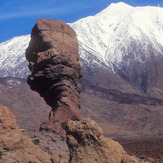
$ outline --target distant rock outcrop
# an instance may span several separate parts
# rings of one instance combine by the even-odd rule
[[[100,126],[94,121],[89,119],[87,119],[80,121],[76,121],[68,120],[64,125],[67,135],[67,142],[69,147],[70,153],[70,158],[69,162],[72,163],[137,163],[140,161],[137,161],[134,157],[130,156],[125,152],[123,148],[119,143],[112,140],[103,136],[103,132]]]
[[[45,99],[46,103],[52,107],[52,109],[49,115],[49,121],[41,125],[41,129],[54,131],[55,132],[65,134],[61,126],[61,123],[69,119],[77,120],[81,119],[78,111],[80,107],[79,98],[79,94],[81,90],[80,78],[82,74],[81,73],[81,66],[79,61],[78,42],[76,35],[73,29],[63,21],[48,19],[40,18],[36,23],[33,29],[31,35],[31,40],[28,47],[26,51],[26,57],[29,62],[29,69],[31,70],[31,74],[28,79],[28,83],[32,89],[38,92]]]
[[[17,125],[15,117],[13,116],[7,107],[4,107],[0,105],[0,162],[9,163],[19,163],[17,162],[24,163],[35,163],[33,162],[42,163],[50,163],[54,162],[55,163],[60,162],[57,160],[61,160],[59,161],[67,163],[69,158],[67,155],[60,151],[52,151],[46,152],[42,151],[38,145],[34,145],[31,140],[21,133],[20,130]]]

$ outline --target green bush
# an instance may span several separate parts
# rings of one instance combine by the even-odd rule
[[[133,153],[131,154],[129,155],[131,156],[135,156],[135,154]]]
[[[40,144],[40,140],[37,138],[33,138],[32,141],[35,145],[39,145]]]
[[[145,159],[145,156],[141,155],[139,158],[141,159]]]

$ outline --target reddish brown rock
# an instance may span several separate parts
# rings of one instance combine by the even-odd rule
[[[79,94],[81,90],[80,78],[81,76],[81,66],[79,61],[78,44],[77,38],[75,33],[72,28],[63,21],[47,19],[40,18],[36,23],[32,31],[31,36],[31,40],[28,47],[26,51],[26,57],[29,62],[29,67],[31,71],[31,74],[28,79],[28,83],[32,89],[38,92],[45,99],[46,103],[52,107],[52,109],[49,115],[49,121],[42,125],[41,124],[41,129],[47,130],[51,130],[55,132],[64,134],[64,131],[61,126],[61,123],[69,119],[79,120],[80,118],[78,111],[80,107],[79,100]]]
[[[19,163],[17,162],[24,163],[30,163],[28,162],[35,163],[33,162],[42,163],[50,163],[55,162],[53,163],[58,163],[59,161],[63,163],[68,163],[68,161],[69,157],[67,155],[60,151],[49,151],[49,153],[45,152],[41,149],[39,145],[34,145],[34,143],[22,133],[21,133],[19,128],[17,125],[15,117],[13,116],[7,107],[4,107],[0,105],[0,162],[9,163]]]
[[[122,146],[119,143],[112,140],[103,136],[103,132],[100,126],[94,121],[90,119],[86,119],[81,121],[76,121],[68,120],[64,125],[67,135],[67,143],[69,147],[70,153],[70,158],[69,162],[72,163],[100,163],[141,163],[137,159],[133,157],[128,155],[124,150]]]

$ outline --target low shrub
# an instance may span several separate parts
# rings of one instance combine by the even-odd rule
[[[40,140],[37,138],[33,138],[32,141],[35,145],[39,145],[40,144]]]

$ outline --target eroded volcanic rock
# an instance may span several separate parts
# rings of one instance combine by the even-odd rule
[[[29,62],[29,69],[31,70],[31,74],[28,79],[28,83],[32,89],[36,91],[45,99],[46,103],[52,107],[52,109],[49,115],[49,122],[41,125],[41,129],[50,130],[59,133],[63,133],[64,131],[61,126],[61,123],[69,119],[77,120],[81,119],[78,111],[80,107],[79,98],[79,94],[81,90],[81,85],[79,80],[81,76],[81,66],[79,61],[78,42],[76,35],[73,29],[63,21],[57,20],[48,19],[40,18],[36,23],[33,29],[31,35],[31,40],[28,47],[26,51],[26,57]]]
[[[87,163],[85,162],[93,163],[97,162],[106,163],[137,163],[140,161],[137,161],[134,157],[130,156],[125,152],[123,148],[119,143],[112,140],[103,136],[103,132],[100,126],[94,121],[90,119],[86,119],[81,121],[76,121],[68,120],[65,124],[64,122],[64,127],[66,131],[67,135],[67,143],[69,147],[70,153],[70,158],[69,162],[72,163]]]
[[[16,120],[12,113],[11,113],[7,107],[4,107],[0,105],[0,162],[11,163],[19,163],[17,162],[24,163],[36,162],[39,163],[50,163],[54,162],[55,163],[59,161],[67,163],[69,158],[67,155],[60,151],[53,151],[45,152],[41,149],[39,145],[34,145],[30,139],[26,137],[23,133],[21,133],[18,126],[17,125]]]

